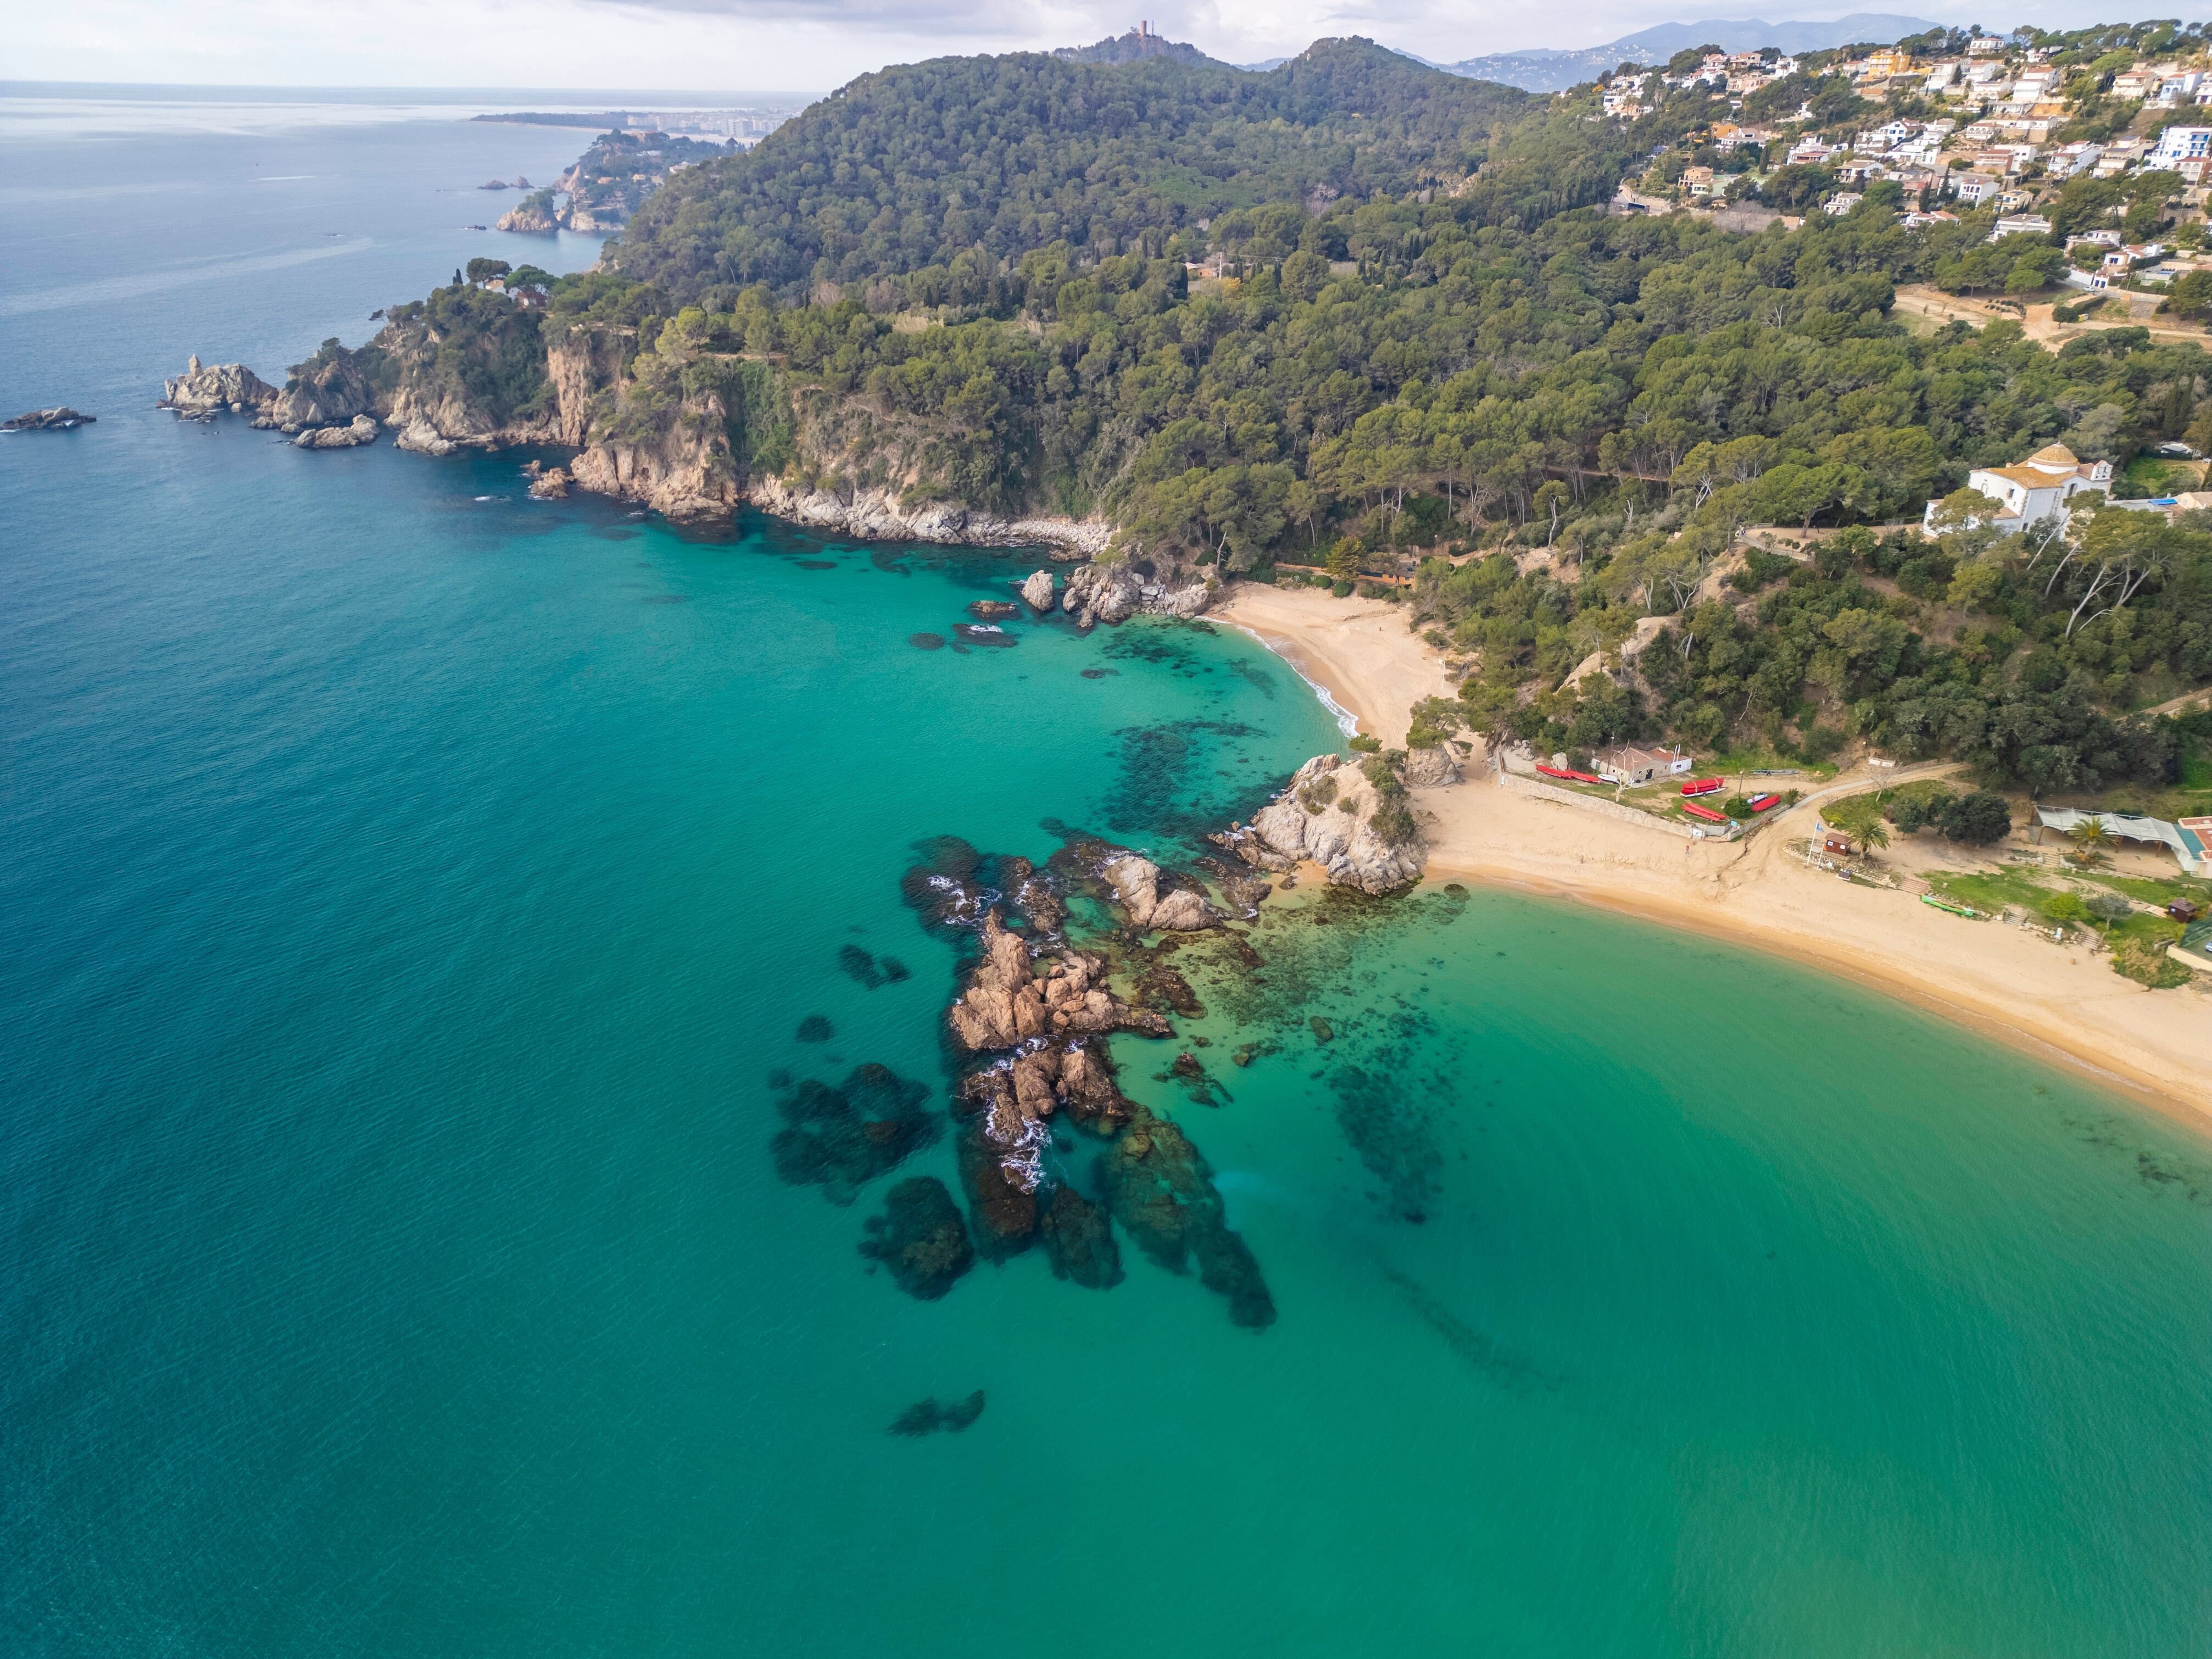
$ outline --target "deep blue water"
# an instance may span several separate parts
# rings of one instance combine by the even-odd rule
[[[514,459],[299,452],[233,423],[181,426],[146,406],[189,351],[277,370],[493,244],[480,178],[556,172],[576,136],[437,121],[76,140],[15,153],[0,296],[0,403],[74,402],[97,427],[0,441],[0,1650],[37,1656],[854,1653],[2202,1654],[2212,1620],[2212,1158],[2180,1130],[1874,995],[1708,942],[1502,894],[1433,892],[1384,915],[1274,915],[1251,935],[1263,969],[1193,967],[1218,1104],[1188,1099],[1158,1045],[1119,1043],[1125,1086],[1188,1130],[1265,1273],[1280,1317],[1262,1334],[1232,1328],[1219,1298],[1123,1246],[1127,1282],[1102,1293],[1054,1279],[1041,1252],[972,1272],[940,1303],[903,1297],[855,1249],[885,1182],[845,1209],[775,1176],[775,1072],[833,1080],[873,1060],[945,1097],[938,1021],[955,965],[898,892],[924,836],[1042,858],[1060,822],[1168,851],[1191,823],[1244,810],[1336,731],[1295,677],[1239,635],[1148,623],[1091,635],[1022,621],[1012,649],[917,650],[1031,563],[954,550],[828,544],[749,516],[720,539],[684,536],[607,501],[528,502]],[[904,1407],[983,1389],[987,1410],[961,1435],[889,1436]],[[913,970],[872,987],[844,967],[848,945]],[[909,1162],[957,1186],[949,1138]],[[1094,1149],[1068,1136],[1056,1167],[1083,1182]]]

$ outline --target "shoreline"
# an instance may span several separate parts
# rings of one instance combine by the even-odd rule
[[[1695,844],[1489,785],[1480,749],[1461,785],[1413,792],[1431,847],[1425,882],[1458,878],[1570,901],[1772,954],[1848,979],[2091,1080],[2212,1139],[2212,1007],[2192,988],[2152,993],[2112,972],[2107,961],[2019,929],[1948,916],[1897,892],[1854,886],[1803,864],[1771,827],[1738,844]],[[1413,701],[1446,692],[1440,659],[1406,625],[1403,609],[1381,602],[1337,601],[1319,591],[1236,587],[1211,613],[1259,639],[1389,744],[1402,743]]]

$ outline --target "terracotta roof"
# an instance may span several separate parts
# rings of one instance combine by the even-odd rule
[[[2015,467],[1984,469],[1986,473],[2031,489],[2054,489],[2063,484],[2064,475],[2054,475],[2025,464]]]

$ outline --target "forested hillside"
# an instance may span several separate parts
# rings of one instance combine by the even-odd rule
[[[680,304],[718,289],[765,283],[789,300],[814,285],[954,268],[978,273],[1058,240],[1105,253],[1161,250],[1172,235],[1227,210],[1266,203],[1301,204],[1453,185],[1484,164],[1498,127],[1532,101],[1522,93],[1444,76],[1362,42],[1330,42],[1263,76],[1205,60],[1155,57],[1115,64],[1036,54],[934,60],[861,77],[787,124],[753,151],[682,175],[651,200],[613,258],[624,277],[654,283]],[[1591,176],[1583,200],[1610,189],[1610,179]]]
[[[1424,568],[1417,605],[1472,666],[1455,718],[1561,745],[1650,732],[1813,753],[1857,736],[1905,754],[1955,754],[2042,788],[2172,781],[2186,744],[2119,717],[2212,677],[2212,534],[2148,515],[2089,548],[2085,513],[2071,541],[1995,540],[1961,524],[1933,544],[1912,530],[1832,539],[1815,564],[1744,557],[1745,526],[1821,530],[1917,520],[1923,503],[2053,440],[2120,465],[2159,440],[2212,441],[2212,380],[2203,352],[2122,329],[2046,350],[2011,324],[1911,331],[1891,312],[1895,287],[1984,263],[2012,270],[2057,252],[2039,235],[1993,236],[1994,210],[1906,229],[1894,186],[1873,185],[1852,212],[1741,236],[1698,216],[1610,217],[1601,205],[1629,167],[1711,118],[1697,89],[1626,124],[1601,115],[1595,88],[1544,100],[1443,75],[1359,41],[1327,42],[1265,76],[1174,56],[1103,64],[1038,56],[940,60],[865,77],[745,154],[684,172],[647,202],[597,273],[554,285],[544,337],[616,339],[624,378],[603,395],[592,431],[629,444],[720,410],[732,468],[805,489],[1108,518],[1128,557],[1265,575],[1277,563],[1328,563],[1340,578],[1473,550],[1486,557]],[[1600,650],[1613,672],[1562,681]]]

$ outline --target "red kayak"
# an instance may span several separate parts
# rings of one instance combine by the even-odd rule
[[[1724,823],[1730,822],[1723,814],[1692,802],[1686,802],[1683,807],[1685,812],[1698,818],[1715,823]]]
[[[1724,780],[1719,778],[1693,779],[1680,785],[1680,793],[1685,797],[1694,797],[1721,791],[1725,786]]]
[[[1748,804],[1753,813],[1761,813],[1778,805],[1781,799],[1778,795],[1771,793],[1763,793],[1752,798]]]
[[[1554,778],[1590,784],[1601,784],[1607,781],[1594,775],[1574,770],[1557,768],[1542,763],[1535,763],[1535,769],[1539,773]]]

